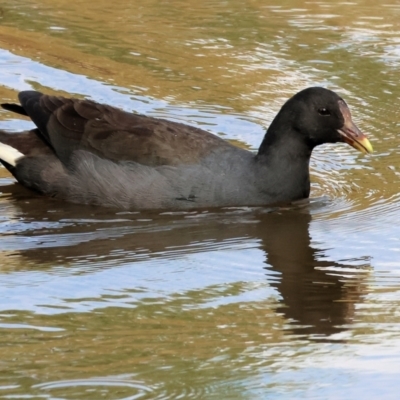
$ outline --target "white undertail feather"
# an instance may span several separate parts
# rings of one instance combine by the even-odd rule
[[[17,162],[20,158],[24,157],[24,154],[23,154],[13,147],[6,144],[0,142],[0,159],[11,165],[15,167]]]

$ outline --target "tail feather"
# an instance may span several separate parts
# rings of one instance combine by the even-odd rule
[[[2,108],[9,111],[14,112],[21,115],[28,116],[28,115],[23,107],[17,104],[13,103],[2,103],[4,104],[0,104]]]
[[[25,156],[24,155],[24,154],[19,151],[15,148],[9,145],[0,142],[0,160],[14,167],[16,166],[18,160]]]

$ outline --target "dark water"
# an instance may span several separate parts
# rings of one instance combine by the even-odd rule
[[[285,99],[306,86],[322,85],[339,92],[348,102],[358,125],[367,132],[376,151],[372,156],[363,156],[346,145],[324,146],[316,150],[311,161],[312,195],[310,202],[288,209],[265,208],[208,210],[188,213],[128,213],[66,204],[38,197],[18,186],[5,170],[0,168],[0,399],[165,399],[362,398],[398,399],[400,354],[400,144],[399,127],[400,5],[393,0],[383,4],[366,0],[350,2],[180,1],[55,1],[3,0],[0,5],[0,95],[3,102],[15,101],[17,91],[30,88],[56,93],[87,97],[124,108],[200,126],[248,148],[256,149],[267,126]],[[22,130],[31,124],[1,110],[0,129]]]

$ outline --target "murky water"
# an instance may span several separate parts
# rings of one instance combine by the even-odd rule
[[[203,127],[248,148],[256,149],[267,126],[285,99],[304,87],[319,84],[338,91],[350,105],[355,121],[370,137],[376,152],[366,157],[344,145],[324,146],[314,152],[311,164],[313,186],[311,203],[292,209],[231,209],[178,213],[129,213],[65,204],[38,197],[18,186],[5,170],[0,168],[0,398],[99,399],[150,399],[361,398],[397,399],[400,388],[400,137],[400,4],[395,1],[309,2],[291,1],[128,1],[2,0],[0,7],[0,99],[15,102],[17,91],[32,88],[50,93],[71,94],[113,104],[119,107]],[[22,130],[31,124],[1,110],[0,129]]]

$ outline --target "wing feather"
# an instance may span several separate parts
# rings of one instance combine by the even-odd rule
[[[62,97],[45,95],[39,92],[31,91],[20,92],[19,98],[22,107],[38,128],[43,138],[53,150],[63,163],[67,164],[75,150],[85,150],[115,162],[122,161],[132,161],[151,166],[168,165],[193,164],[217,148],[224,146],[232,146],[226,141],[206,131],[180,123],[126,112],[111,106],[97,103],[89,100],[69,99]]]

